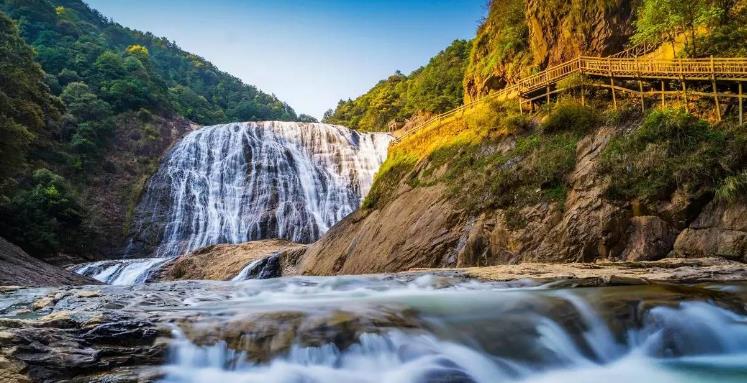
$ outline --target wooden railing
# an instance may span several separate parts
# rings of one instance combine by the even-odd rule
[[[582,56],[521,79],[517,83],[494,92],[472,102],[435,116],[402,134],[397,140],[412,134],[424,127],[463,111],[479,103],[492,99],[527,98],[530,94],[546,88],[548,97],[552,92],[548,89],[563,79],[575,74],[607,78],[634,79],[678,80],[747,81],[747,58],[709,58],[664,60],[635,58],[631,56],[649,53],[654,50],[655,46],[634,47],[609,57],[596,57]],[[740,105],[743,96],[739,93]]]

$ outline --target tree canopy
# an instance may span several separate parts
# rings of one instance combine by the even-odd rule
[[[366,131],[386,131],[390,124],[398,125],[414,115],[421,113],[440,113],[460,105],[463,97],[462,81],[471,43],[463,40],[455,40],[450,46],[433,57],[427,65],[414,71],[409,75],[405,75],[398,71],[386,79],[381,81],[365,94],[353,100],[341,100],[335,110],[329,110],[323,118],[324,122],[344,125],[351,128]]]
[[[157,113],[173,113],[182,115],[200,124],[211,124],[242,120],[294,120],[298,117],[291,107],[274,96],[263,92],[218,69],[200,57],[182,50],[173,42],[160,37],[127,28],[108,20],[79,0],[0,0],[0,9],[17,21],[22,37],[36,50],[36,58],[49,76],[49,82],[70,82],[69,78],[87,84],[93,93],[110,104],[116,113],[144,108]]]

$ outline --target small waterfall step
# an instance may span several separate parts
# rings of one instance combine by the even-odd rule
[[[72,269],[75,273],[90,277],[102,282],[113,285],[129,285],[141,283],[145,283],[150,275],[171,259],[167,258],[143,258],[141,259],[109,260],[80,264],[76,266]]]
[[[253,261],[248,264],[241,270],[237,276],[231,279],[233,281],[241,281],[251,279],[263,279],[276,278],[282,276],[281,256],[283,252],[276,252],[268,256]]]

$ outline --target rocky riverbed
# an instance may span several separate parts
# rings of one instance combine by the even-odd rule
[[[92,286],[57,288],[4,288],[0,294],[0,381],[19,382],[255,382],[337,381],[352,382],[449,382],[542,381],[565,382],[574,377],[614,372],[623,366],[633,367],[620,378],[640,377],[673,381],[687,373],[702,378],[699,382],[736,382],[747,376],[747,315],[747,285],[740,283],[715,283],[685,286],[655,284],[592,288],[559,288],[533,281],[481,282],[455,272],[348,277],[298,277],[236,282],[183,281],[130,286]],[[711,366],[732,363],[715,376]]]

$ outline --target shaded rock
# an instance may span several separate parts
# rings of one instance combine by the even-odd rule
[[[59,267],[51,265],[45,262],[30,256],[18,247],[0,237],[0,285],[45,286],[79,285],[92,284],[99,284],[101,283],[93,279],[78,275],[74,273]]]
[[[348,216],[334,226],[318,241],[310,246],[299,266],[300,273],[320,275],[373,273],[399,271],[415,267],[431,267],[456,264],[457,246],[462,235],[462,227],[466,219],[452,203],[444,198],[445,189],[439,186],[433,187],[421,187],[413,189],[404,186],[395,200],[378,210],[366,211],[360,210]]]
[[[631,218],[629,230],[628,242],[623,254],[624,258],[629,261],[653,260],[657,260],[665,257],[671,249],[677,234],[676,230],[670,225],[659,217],[653,216],[640,216]]]
[[[711,201],[689,226],[678,235],[674,244],[673,255],[679,257],[698,257],[719,256],[747,263],[747,205],[740,203],[728,203],[720,201]]]

